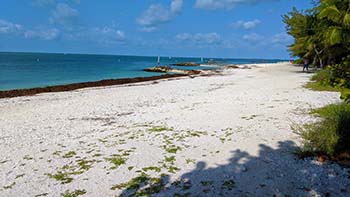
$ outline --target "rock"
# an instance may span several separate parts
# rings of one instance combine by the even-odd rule
[[[181,62],[179,63],[175,63],[171,65],[178,66],[200,66],[200,64],[192,62]]]
[[[241,68],[237,65],[227,65],[226,68],[231,69],[236,69]]]
[[[143,70],[147,72],[161,72],[165,73],[170,71],[171,69],[171,67],[167,66],[154,66],[156,67],[152,67],[144,69]]]
[[[233,65],[226,65],[225,68],[230,69],[251,69],[251,67],[247,65],[237,65],[231,64]]]
[[[250,69],[252,68],[246,65],[243,66],[239,68],[242,69]]]
[[[171,73],[176,73],[181,74],[194,75],[199,74],[202,72],[199,70],[188,70],[176,69],[172,68],[169,66],[154,66],[156,67],[152,67],[144,69],[144,71],[149,72],[154,72]]]
[[[194,75],[199,74],[202,72],[199,70],[183,70],[184,72],[190,75]]]

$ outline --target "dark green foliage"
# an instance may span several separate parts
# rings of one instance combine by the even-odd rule
[[[343,59],[343,60],[340,64],[336,64],[327,68],[330,70],[331,74],[330,84],[334,86],[336,86],[350,89],[350,56],[347,56],[349,57]]]
[[[298,60],[294,60],[293,63],[294,64],[303,64],[303,59],[296,59]]]
[[[303,11],[299,11],[295,8],[290,12],[283,16],[283,20],[286,25],[286,30],[295,40],[293,44],[288,47],[292,55],[300,58],[297,63],[303,63],[299,60],[305,58],[310,59],[313,64],[318,65],[323,68],[327,65],[326,69],[319,72],[312,79],[316,82],[308,83],[306,87],[317,90],[341,91],[342,93],[341,98],[346,101],[350,101],[350,55],[350,0],[321,0],[316,3],[314,8]]]
[[[318,72],[312,77],[313,82],[310,83],[306,85],[306,87],[317,90],[338,91],[342,92],[341,97],[344,101],[349,101],[350,95],[350,56],[347,56],[349,57],[343,59],[341,63],[329,66],[325,69]]]
[[[341,99],[342,99],[349,103],[350,101],[350,89],[344,89],[341,93]]]
[[[306,58],[310,59],[312,63],[316,64],[322,67],[326,65],[332,65],[340,63],[344,57],[348,55],[350,51],[350,0],[321,0],[316,4],[314,8],[303,11],[299,11],[295,8],[290,12],[282,17],[283,18],[288,34],[294,37],[295,42],[289,47],[289,49],[293,55],[301,58]]]
[[[324,153],[330,156],[345,152],[350,150],[350,104],[344,103],[334,104],[312,111],[317,115],[322,119],[320,121],[310,124],[306,125],[302,128],[300,128],[301,134],[305,141],[304,146],[305,151],[318,152]]]
[[[323,69],[314,74],[311,79],[311,82],[308,83],[304,86],[307,88],[317,91],[339,91],[343,90],[341,88],[332,86],[330,82],[332,78],[332,74],[330,70],[328,69]]]
[[[315,75],[312,76],[311,80],[314,81],[318,82],[323,85],[329,85],[330,77],[331,79],[331,74],[330,70],[326,69],[318,71]]]

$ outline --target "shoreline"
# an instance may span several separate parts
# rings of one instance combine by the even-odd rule
[[[99,87],[118,85],[137,83],[142,82],[153,81],[162,79],[166,79],[179,77],[190,76],[186,74],[165,74],[163,75],[147,77],[124,78],[116,79],[107,79],[96,81],[91,81],[78,83],[74,83],[62,85],[56,85],[52,86],[42,87],[23,89],[17,89],[0,91],[0,99],[5,98],[10,98],[26,96],[30,96],[42,93],[58,92],[62,92],[71,91],[84,88]]]
[[[137,77],[113,79],[106,79],[95,81],[89,81],[85,82],[73,83],[61,85],[56,85],[43,87],[39,87],[24,89],[0,90],[0,99],[6,98],[10,98],[27,96],[31,96],[42,93],[64,92],[76,90],[86,88],[103,87],[108,86],[130,84],[142,82],[154,81],[162,79],[167,79],[181,77],[196,75],[208,75],[207,71],[219,72],[220,69],[245,69],[250,66],[250,67],[263,66],[267,64],[265,63],[257,63],[255,64],[229,64],[219,69],[205,70],[201,70],[202,73],[190,74],[181,73],[171,74],[165,74],[156,76],[146,77]],[[278,62],[276,63],[267,63],[269,65],[282,64],[286,62]],[[233,65],[237,66],[235,68],[229,67]]]

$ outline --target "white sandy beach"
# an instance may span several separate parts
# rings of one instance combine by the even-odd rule
[[[312,120],[307,113],[310,109],[341,101],[337,92],[315,92],[302,87],[310,78],[310,74],[297,72],[302,69],[285,63],[277,64],[259,64],[250,69],[235,69],[225,70],[221,75],[194,77],[189,77],[128,85],[83,89],[70,92],[46,93],[34,96],[0,99],[0,196],[58,196],[67,191],[84,190],[85,196],[115,196],[132,194],[122,184],[143,173],[157,179],[163,174],[161,190],[156,196],[190,195],[195,196],[255,196],[288,195],[295,196],[324,195],[328,193],[341,196],[350,196],[350,185],[349,172],[334,164],[322,164],[313,159],[299,160],[292,153],[301,142],[298,136],[290,129],[293,123],[301,124]],[[59,180],[57,174],[64,178]]]

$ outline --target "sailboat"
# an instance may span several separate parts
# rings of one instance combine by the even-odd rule
[[[160,65],[160,56],[158,56],[157,64]]]
[[[202,56],[201,58],[201,62],[204,62],[204,60]]]

